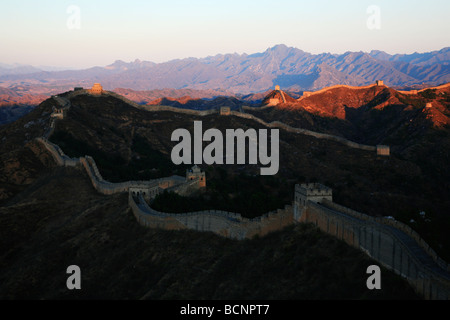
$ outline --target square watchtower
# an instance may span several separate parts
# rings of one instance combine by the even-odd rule
[[[101,95],[103,92],[103,88],[101,84],[99,83],[95,83],[92,88],[92,89],[89,90],[89,94],[90,93],[94,95]]]
[[[224,116],[228,116],[231,115],[231,108],[229,107],[221,107],[220,110],[220,115]]]
[[[190,181],[197,180],[199,184],[199,187],[206,187],[206,176],[204,171],[200,171],[202,170],[196,165],[191,169],[186,171],[186,181]]]
[[[295,185],[295,201],[297,205],[304,206],[306,205],[308,201],[319,203],[324,199],[332,201],[332,189],[319,183],[306,183],[308,184]]]

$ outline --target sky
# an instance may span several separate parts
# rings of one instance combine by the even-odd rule
[[[78,68],[108,65],[119,59],[128,62],[138,59],[157,63],[190,57],[198,58],[229,53],[250,54],[263,51],[278,44],[283,44],[312,53],[343,53],[347,51],[361,51],[382,50],[392,54],[435,51],[450,46],[450,0],[369,0],[283,0],[279,1],[255,0],[229,0],[225,1],[207,0],[166,0],[162,1],[144,0],[110,1],[104,0],[0,0],[0,63],[9,64],[15,63],[39,66],[52,66]]]

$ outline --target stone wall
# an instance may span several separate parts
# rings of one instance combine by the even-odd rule
[[[317,91],[312,92],[306,91],[304,92],[303,96],[296,100],[298,100],[299,101],[305,98],[318,94],[325,92],[329,90],[340,88],[344,88],[356,90],[361,89],[368,89],[378,85],[376,84],[370,84],[372,85],[364,86],[356,86],[342,85],[338,85],[327,87]]]
[[[119,183],[112,183],[104,180],[93,158],[89,156],[78,158],[68,158],[59,147],[44,138],[37,138],[53,156],[59,166],[72,166],[83,165],[95,189],[100,193],[107,195],[129,192],[129,204],[138,222],[143,226],[171,230],[187,229],[212,232],[225,237],[240,240],[257,236],[263,236],[273,231],[280,230],[296,221],[312,223],[324,231],[358,248],[387,267],[406,278],[416,289],[421,294],[430,299],[450,299],[450,268],[418,234],[408,226],[395,220],[372,217],[339,205],[322,197],[319,204],[308,200],[305,205],[298,202],[279,210],[254,219],[246,219],[239,214],[215,210],[177,214],[162,213],[150,208],[144,198],[145,194],[138,192],[146,189],[150,197],[150,189],[159,192],[166,189],[186,196],[198,189],[198,181],[186,181],[185,178],[176,176],[148,181],[130,181]],[[132,190],[138,190],[134,196]]]
[[[268,123],[261,119],[251,114],[238,112],[239,111],[231,111],[232,115],[243,118],[253,120],[267,127],[272,128],[277,128],[282,129],[289,132],[302,134],[312,136],[319,139],[325,139],[335,141],[343,144],[349,147],[360,149],[368,151],[376,151],[378,147],[374,146],[365,145],[350,141],[342,137],[337,136],[329,134],[320,133],[304,129],[292,127],[284,123],[277,121],[272,122]]]
[[[383,217],[374,217],[363,214],[349,208],[340,205],[330,201],[324,200],[322,203],[326,206],[335,210],[356,218],[361,220],[376,223],[381,223],[385,225],[393,227],[403,232],[413,239],[434,261],[437,264],[443,269],[450,272],[450,264],[448,264],[438,256],[436,252],[428,245],[420,235],[409,226],[399,221]]]
[[[198,110],[186,109],[178,108],[170,106],[154,105],[156,106],[150,105],[141,105],[126,98],[120,95],[110,91],[106,91],[102,94],[112,96],[136,108],[148,111],[158,112],[163,111],[173,112],[186,114],[200,116],[205,116],[213,114],[219,114],[220,110],[216,109],[208,110]]]
[[[92,165],[92,158],[87,156],[80,158],[81,162],[87,172],[92,184],[97,191],[102,194],[107,195],[112,195],[112,194],[128,192],[132,182],[112,183],[99,178],[99,175],[97,167]]]
[[[104,180],[93,158],[88,156],[77,158],[70,158],[55,144],[42,137],[35,139],[42,144],[50,153],[53,157],[56,163],[60,166],[70,166],[74,167],[80,165],[84,167],[90,179],[92,184],[97,191],[102,194],[109,195],[120,193],[128,192],[130,188],[133,188],[149,190],[156,187],[162,190],[170,188],[176,192],[177,187],[182,189],[183,194],[187,194],[194,191],[198,186],[198,181],[190,181],[186,184],[186,179],[182,177],[176,176],[146,181],[129,181],[117,183],[112,183],[108,181]]]
[[[187,181],[181,177],[172,177],[148,181],[131,181],[119,183],[111,183],[103,179],[93,158],[88,156],[77,159],[68,158],[59,147],[44,138],[37,138],[53,156],[58,165],[69,166],[83,165],[95,189],[99,192],[106,195],[129,192],[129,205],[139,224],[146,227],[173,230],[187,229],[205,232],[211,232],[228,238],[241,240],[265,235],[271,232],[279,230],[297,221],[314,224],[322,230],[361,250],[388,268],[406,278],[418,293],[429,299],[450,299],[450,268],[430,247],[419,235],[408,226],[397,221],[384,218],[374,218],[337,204],[325,198],[320,198],[320,203],[299,201],[296,196],[294,204],[254,219],[243,218],[240,214],[215,210],[177,214],[162,213],[152,209],[144,199],[145,193],[140,191],[146,190],[151,196],[149,190],[160,192],[165,189],[183,194],[187,194],[198,189],[198,181]]]
[[[76,166],[80,164],[80,159],[76,158],[71,158],[66,155],[65,154],[60,148],[60,147],[47,140],[45,137],[40,137],[36,139],[36,140],[42,144],[43,144],[46,149],[50,152],[54,159],[57,164],[61,166]]]
[[[407,95],[414,95],[418,94],[418,90],[414,90],[406,91],[398,90],[399,93]]]
[[[191,212],[178,214],[174,214],[159,212],[151,208],[144,199],[142,195],[135,197],[130,193],[129,196],[129,204],[138,222],[143,226],[168,230],[178,230],[187,229],[205,232],[211,232],[228,238],[241,240],[258,236],[263,236],[269,233],[283,228],[293,223],[292,207],[288,206],[260,217],[253,219],[244,218],[239,214],[216,210],[209,210],[197,212]]]
[[[39,142],[51,153],[56,163],[61,166],[73,166],[82,165],[85,169],[90,179],[92,184],[97,191],[102,194],[109,195],[128,192],[132,188],[149,196],[154,196],[158,193],[166,189],[186,195],[201,187],[198,181],[191,181],[187,182],[185,178],[176,176],[146,181],[129,181],[117,183],[112,183],[108,181],[104,180],[93,158],[88,156],[77,158],[70,158],[62,151],[60,147],[47,140],[53,134],[57,118],[52,117],[50,120],[50,127],[44,134],[44,136],[36,139]],[[71,106],[70,99],[76,96],[81,95],[88,94],[90,90],[78,90],[68,93],[67,97],[55,96],[51,97],[55,100],[62,110],[67,111]],[[126,102],[138,107],[140,106],[114,93],[108,92],[104,94],[115,96]],[[176,108],[162,106],[159,110],[171,111]],[[189,109],[187,113],[195,114],[197,112]],[[217,113],[217,110],[207,111],[210,113]],[[200,116],[204,113],[199,112]]]
[[[219,114],[220,110],[215,109],[205,110],[198,110],[186,109],[178,108],[170,106],[165,106],[161,105],[155,106],[144,105],[140,105],[139,108],[145,110],[145,111],[156,112],[160,112],[162,111],[179,113],[197,116],[201,117],[210,115],[215,114]]]
[[[67,96],[68,99],[71,99],[75,97],[80,95],[84,95],[89,94],[89,90],[87,89],[83,89],[79,90],[75,90],[68,93]]]
[[[403,94],[410,95],[412,95],[417,94],[421,92],[423,92],[427,90],[435,90],[444,89],[450,86],[450,83],[447,83],[439,86],[427,88],[419,90],[401,91],[402,90],[397,91]]]
[[[198,186],[198,181],[192,181],[187,184],[185,178],[176,176],[145,181],[129,181],[116,183],[112,183],[103,179],[93,158],[89,156],[80,158],[80,162],[84,167],[95,189],[100,193],[106,195],[112,195],[112,194],[129,192],[131,189],[143,191],[142,193],[147,192],[146,196],[157,195],[151,191],[158,190],[158,193],[166,189],[170,189],[175,191],[179,188],[190,188],[191,191]]]
[[[414,287],[416,291],[427,299],[435,299],[446,300],[450,299],[450,275],[448,267],[414,231],[404,224],[384,218],[374,218],[336,204],[325,199],[322,203],[316,203],[309,201],[306,206],[293,208],[299,212],[299,221],[314,224],[323,231],[332,235],[361,250],[374,259],[403,277]]]
[[[230,114],[236,116],[247,119],[253,120],[269,128],[279,128],[290,132],[308,135],[321,139],[326,139],[338,142],[344,144],[349,147],[370,151],[377,151],[376,146],[365,145],[353,142],[344,138],[333,135],[315,132],[305,129],[295,128],[278,121],[268,123],[261,119],[251,114],[235,111],[231,111]],[[206,116],[214,114],[219,114],[221,110],[206,110],[200,111],[198,110],[184,109],[168,106],[154,106],[140,105],[128,99],[113,92],[106,91],[105,94],[115,97],[137,108],[153,112],[164,111],[180,113],[198,116]],[[334,86],[326,89],[329,89],[339,87],[350,87],[348,86]],[[245,107],[242,109],[250,109],[250,107]],[[361,89],[365,87],[353,87]],[[376,85],[369,85],[368,88]],[[258,109],[264,109],[264,107]]]
[[[282,122],[276,121],[269,123],[251,114],[235,111],[231,111],[231,115],[256,121],[261,124],[270,128],[279,128],[291,132],[312,136],[319,139],[325,139],[335,141],[343,144],[349,147],[369,151],[377,151],[377,147],[357,143],[338,136],[316,132],[305,129],[292,127]],[[157,112],[163,111],[180,113],[198,116],[206,116],[214,114],[220,114],[220,110],[198,110],[184,109],[168,106],[155,106],[141,105],[111,91],[104,91],[102,95],[109,95],[121,100],[126,103],[140,109],[148,111]],[[358,87],[345,85],[338,85],[321,89],[314,92],[310,92],[305,96],[299,98],[298,101],[306,97],[324,92],[330,90],[338,88],[361,89],[371,88],[378,85],[376,84],[370,84],[372,85]],[[63,107],[70,107],[70,102],[68,99],[57,96],[52,97]],[[88,90],[79,90],[68,93],[68,97],[69,99],[79,95],[88,93]],[[450,86],[450,83],[436,87],[420,90],[418,92],[424,91],[430,89],[441,89]],[[244,106],[242,110],[250,110],[253,108]],[[260,110],[267,108],[266,106],[257,109]],[[46,137],[48,138],[51,133]]]
[[[56,120],[55,118],[50,118],[50,122],[49,127],[45,132],[43,136],[44,139],[48,139],[53,133],[55,128]]]
[[[100,193],[106,195],[129,192],[130,206],[139,223],[145,226],[168,229],[191,229],[201,231],[209,231],[232,238],[241,239],[258,234],[262,235],[275,229],[274,226],[285,226],[292,223],[292,219],[286,219],[290,214],[277,214],[277,218],[272,213],[255,220],[243,219],[240,215],[218,211],[208,211],[175,215],[160,213],[150,208],[144,199],[145,196],[152,197],[164,190],[172,191],[182,195],[188,195],[199,189],[199,180],[188,180],[182,177],[176,176],[146,181],[130,181],[118,183],[112,183],[104,180],[93,158],[89,156],[82,157],[78,159],[72,159],[66,156],[62,150],[56,145],[44,138],[36,139],[44,145],[54,158],[57,164],[61,166],[71,166],[82,165],[86,171],[94,188]],[[133,195],[139,200],[136,205]],[[279,219],[284,218],[285,224]]]
[[[169,192],[173,192],[177,193],[182,196],[188,196],[196,192],[199,188],[199,182],[195,180],[191,181],[186,181],[181,184],[173,185],[167,188],[164,188]]]
[[[324,88],[320,90],[312,92],[310,91],[305,91],[303,92],[303,96],[296,100],[298,100],[298,101],[311,96],[325,92],[329,90],[340,88],[344,88],[356,90],[361,89],[366,89],[371,88],[375,86],[384,86],[384,85],[383,81],[379,80],[377,80],[375,84],[373,84],[366,86],[357,86],[341,85],[337,85],[329,87]],[[429,90],[437,90],[446,88],[450,86],[450,82],[442,85],[434,87],[417,90],[403,91],[399,90],[398,92],[404,94],[417,94],[424,91]]]
[[[119,183],[112,183],[104,180],[93,158],[86,156],[78,159],[67,157],[61,149],[47,139],[55,125],[54,118],[45,137],[37,138],[52,155],[58,165],[65,166],[83,165],[95,189],[99,192],[106,195],[125,192],[129,192],[129,205],[138,222],[143,226],[171,230],[187,229],[212,232],[225,237],[239,240],[265,235],[297,222],[313,223],[322,230],[361,250],[379,262],[407,279],[415,289],[427,299],[450,299],[450,268],[415,231],[408,226],[397,221],[384,218],[375,218],[339,205],[321,196],[319,203],[308,201],[300,203],[296,197],[293,205],[254,219],[246,219],[239,214],[215,210],[177,214],[162,213],[152,209],[145,200],[145,192],[152,191],[152,196],[165,189],[183,194],[188,194],[198,189],[198,181],[188,181],[184,178],[176,176],[148,181],[130,181]],[[329,138],[356,147],[367,150],[376,150],[376,147],[356,144],[342,138],[291,127],[279,122],[267,123],[253,115],[232,111],[233,115],[257,121],[268,127],[277,127],[293,132],[308,134],[320,138]],[[184,112],[190,114],[203,115],[203,111],[187,110],[161,106],[151,110]],[[75,95],[84,94],[85,89],[70,94]],[[66,101],[58,99],[60,103],[67,107]],[[219,111],[214,110],[207,113],[211,114]]]

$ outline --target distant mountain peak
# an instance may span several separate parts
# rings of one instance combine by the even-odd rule
[[[267,49],[270,51],[272,51],[285,50],[290,48],[286,45],[284,44],[277,44],[270,48]]]
[[[108,67],[116,68],[120,68],[125,66],[128,64],[122,60],[116,60],[115,62],[107,66]]]
[[[294,47],[288,47],[287,45],[283,44],[278,44],[274,46],[270,48],[269,48],[264,52],[266,53],[270,53],[283,55],[285,54],[294,52],[299,53],[306,53],[302,50]]]

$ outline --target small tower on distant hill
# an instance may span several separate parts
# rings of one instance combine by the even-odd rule
[[[103,93],[103,89],[100,83],[95,83],[92,88],[92,89],[89,90],[90,93],[94,95],[101,95]]]
[[[377,155],[384,156],[390,156],[390,147],[385,145],[377,145]]]
[[[281,90],[279,85],[276,85],[274,90],[268,95],[264,98],[263,103],[264,105],[269,106],[274,106],[278,105],[282,103],[291,103],[295,102],[295,99],[286,94]]]
[[[376,80],[376,85],[379,86],[384,86],[384,81],[382,80]]]
[[[52,110],[53,111],[51,115],[52,118],[64,119],[65,111],[63,108],[59,108],[53,107]]]
[[[231,115],[231,108],[229,107],[221,107],[220,110],[220,115],[224,116],[228,116]]]

